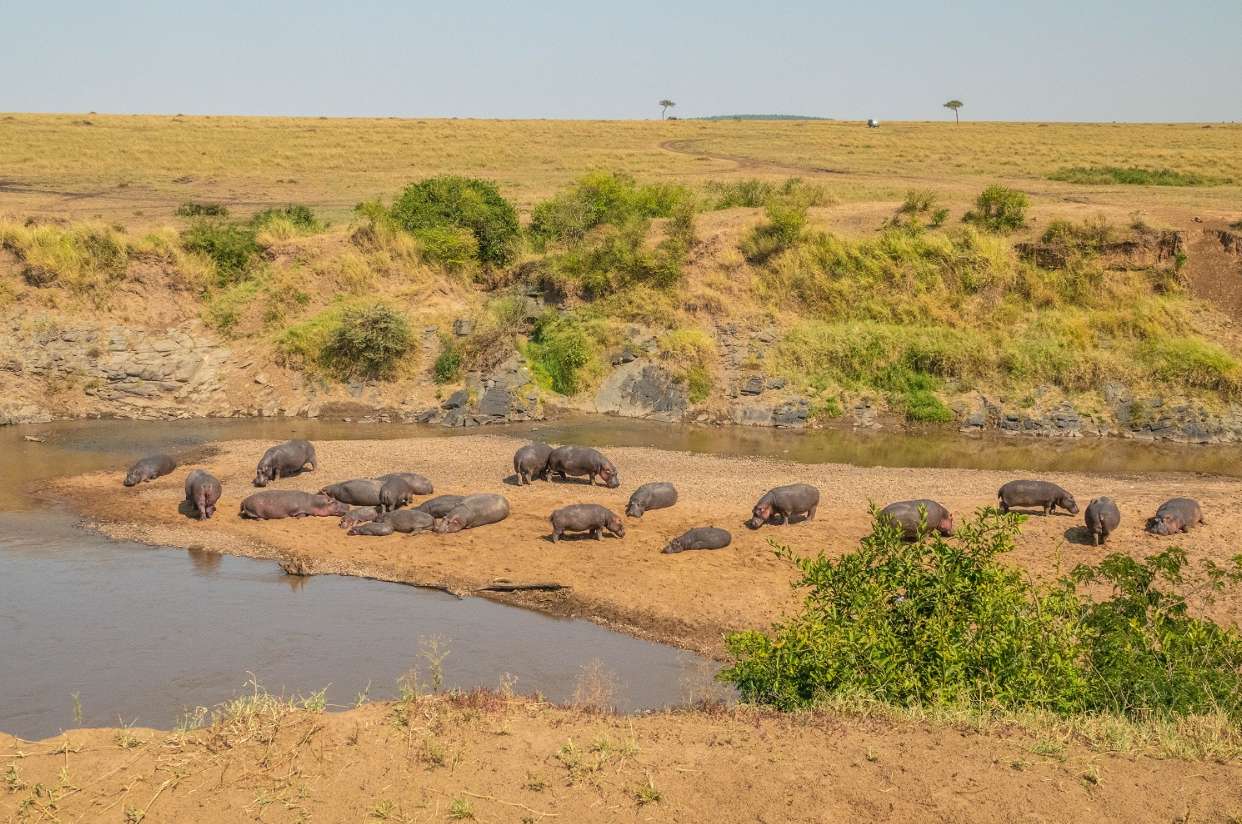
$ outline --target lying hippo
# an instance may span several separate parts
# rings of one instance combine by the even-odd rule
[[[415,534],[428,531],[432,528],[434,520],[429,514],[416,510],[398,510],[387,514],[376,520],[355,525],[349,530],[348,535],[382,536],[396,533]]]
[[[527,485],[531,483],[532,479],[547,480],[549,457],[553,451],[552,447],[544,443],[531,443],[520,448],[516,451],[513,460],[513,465],[518,485]]]
[[[392,476],[383,482],[379,491],[379,507],[381,511],[388,512],[396,510],[409,504],[416,494],[414,485],[406,478],[401,476]]]
[[[259,487],[264,487],[274,480],[299,474],[308,467],[312,471],[317,470],[317,456],[313,445],[307,440],[291,440],[282,444],[269,448],[262,457],[258,465],[253,485]]]
[[[158,454],[142,458],[128,470],[123,482],[125,487],[131,487],[143,482],[147,482],[168,474],[175,470],[177,464],[173,458],[165,454]]]
[[[586,476],[589,484],[594,484],[597,474],[608,488],[617,488],[620,484],[619,475],[614,465],[594,448],[574,446],[562,446],[552,450],[548,458],[546,474],[557,474],[562,482],[569,476],[579,477]]]
[[[383,483],[374,479],[355,479],[326,486],[319,490],[319,494],[328,496],[351,506],[381,506],[380,493]]]
[[[924,534],[937,533],[945,537],[954,535],[954,519],[946,508],[937,502],[925,499],[893,502],[882,509],[880,515],[902,531],[903,538],[914,541],[919,537],[921,525],[925,530]]]
[[[339,527],[349,529],[363,523],[368,523],[379,519],[382,514],[377,507],[355,507],[350,509],[342,516]]]
[[[1147,527],[1149,532],[1159,535],[1171,535],[1180,532],[1189,532],[1191,528],[1205,523],[1200,505],[1196,500],[1188,498],[1174,498],[1165,502],[1157,509],[1155,517],[1148,522]]]
[[[607,508],[597,504],[575,504],[555,510],[550,517],[552,528],[551,540],[555,543],[567,532],[588,532],[593,539],[601,540],[604,529],[617,537],[624,537],[625,529],[619,517]]]
[[[341,517],[349,511],[347,505],[326,495],[291,490],[257,492],[241,501],[240,514],[243,518],[263,520],[313,516],[326,517]]]
[[[222,486],[219,480],[207,472],[201,469],[193,469],[186,478],[184,486],[185,494],[185,499],[199,520],[204,520],[212,517],[222,493]]]
[[[456,495],[441,495],[423,502],[414,509],[430,514],[434,518],[442,518],[458,505],[464,500],[464,496]]]
[[[396,531],[393,524],[383,520],[377,520],[375,521],[365,522],[354,525],[348,530],[347,535],[352,536],[373,536],[378,537],[390,535]]]
[[[1049,515],[1057,506],[1072,514],[1077,514],[1080,510],[1073,497],[1065,490],[1054,483],[1038,480],[1016,480],[1005,483],[998,491],[998,506],[1003,514],[1015,507],[1042,507],[1044,515]]]
[[[819,500],[819,491],[816,487],[806,484],[793,484],[775,488],[764,494],[752,509],[752,518],[746,523],[750,529],[757,529],[767,523],[780,524],[788,523],[792,517],[801,514],[805,516],[802,520],[810,520],[814,517]]]
[[[411,472],[388,473],[375,479],[382,483],[395,479],[400,479],[406,482],[411,489],[414,495],[421,496],[433,494],[434,490],[432,482],[427,478],[420,474]]]
[[[689,550],[711,550],[725,548],[731,544],[731,534],[726,530],[714,527],[699,527],[690,530],[669,542],[662,550],[662,554],[674,554]]]
[[[476,494],[466,496],[442,517],[435,519],[433,528],[436,533],[450,533],[499,522],[508,517],[510,510],[508,502],[503,496],[496,494]]]
[[[1092,538],[1093,545],[1098,546],[1104,543],[1111,532],[1115,530],[1119,525],[1121,517],[1118,507],[1110,497],[1100,497],[1090,501],[1085,511],[1085,521],[1086,527]]]
[[[677,503],[678,497],[677,491],[673,484],[665,482],[654,482],[641,485],[631,496],[626,508],[626,516],[641,518],[646,511],[650,510],[670,507]]]

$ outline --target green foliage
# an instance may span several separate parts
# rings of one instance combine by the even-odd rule
[[[773,182],[751,178],[724,182],[710,182],[705,186],[708,208],[716,210],[738,207],[760,208],[782,198],[788,198],[810,207],[827,205],[833,201],[825,189],[818,184],[808,183],[800,178],[789,178],[779,185]]]
[[[0,247],[11,252],[22,265],[20,274],[27,284],[39,287],[58,285],[78,293],[102,300],[108,291],[107,287],[123,278],[127,270],[129,253],[125,238],[119,228],[91,223],[65,227],[50,225],[24,225],[0,220]]]
[[[694,197],[686,187],[677,184],[661,183],[640,185],[629,175],[613,172],[594,172],[581,177],[572,188],[536,205],[532,211],[529,235],[536,248],[543,249],[552,244],[572,245],[581,242],[592,229],[607,224],[618,226],[644,219],[673,217],[679,210],[692,205]]]
[[[460,228],[469,230],[477,240],[479,261],[486,266],[505,266],[517,255],[520,236],[517,214],[513,206],[501,196],[494,183],[477,179],[454,176],[438,176],[410,184],[392,205],[390,212],[392,219],[405,230],[414,233],[435,228]]]
[[[261,248],[256,239],[255,231],[252,227],[210,220],[196,220],[182,234],[182,244],[186,251],[203,254],[215,263],[218,285],[227,286],[245,279],[261,254]]]
[[[1212,177],[1190,172],[1184,172],[1168,169],[1151,169],[1136,167],[1097,166],[1074,166],[1060,169],[1047,176],[1052,180],[1085,185],[1133,185],[1182,187],[1223,185],[1232,182],[1228,179]]]
[[[551,273],[555,280],[567,287],[582,292],[587,298],[599,298],[630,286],[643,285],[666,290],[678,284],[681,278],[681,266],[689,248],[684,236],[669,236],[652,250],[646,242],[651,223],[645,219],[634,219],[620,226],[605,225],[589,241],[574,246],[549,260]]]
[[[404,316],[385,304],[377,303],[345,310],[328,336],[320,356],[323,365],[343,379],[361,379],[378,380],[392,377],[401,359],[413,349],[414,343],[408,321]]]
[[[907,193],[905,199],[894,215],[886,223],[887,228],[918,234],[928,228],[937,228],[943,225],[949,214],[949,210],[938,205],[939,196],[935,191],[911,189]]]
[[[236,283],[217,291],[210,296],[204,311],[205,320],[217,330],[226,334],[233,332],[257,297],[261,287],[257,280],[248,280]]]
[[[714,381],[711,366],[717,356],[716,342],[710,334],[699,328],[680,328],[667,333],[659,339],[660,355],[675,378],[685,383],[689,400],[693,403],[701,403],[709,397]]]
[[[1043,243],[1068,251],[1083,252],[1098,252],[1118,239],[1116,229],[1101,215],[1078,223],[1062,219],[1053,220],[1040,238]]]
[[[463,353],[450,336],[441,336],[441,350],[434,364],[434,379],[437,384],[446,384],[456,382],[462,373]]]
[[[451,272],[462,271],[478,263],[480,256],[478,240],[474,233],[467,228],[448,226],[432,226],[415,231],[413,235],[419,241],[422,258],[429,263],[438,265]]]
[[[997,184],[988,187],[976,198],[975,209],[965,215],[963,219],[989,231],[1000,233],[1011,231],[1022,227],[1025,223],[1025,214],[1030,202],[1025,193]]]
[[[1175,382],[1187,386],[1217,391],[1227,397],[1242,397],[1242,367],[1235,358],[1215,344],[1200,339],[1187,337],[1173,338],[1149,341],[1142,349],[1142,356],[1157,380]]]
[[[301,204],[291,204],[281,208],[268,208],[257,213],[250,219],[250,225],[257,230],[276,224],[286,226],[295,234],[311,234],[322,231],[326,225],[318,220],[310,208]]]
[[[835,557],[800,558],[783,546],[776,554],[796,566],[806,595],[801,611],[769,632],[750,631],[732,634],[726,641],[735,662],[720,675],[737,686],[744,699],[790,709],[808,706],[831,696],[864,696],[897,705],[945,705],[981,708],[1042,709],[1064,714],[1106,712],[1138,718],[1219,711],[1242,720],[1242,637],[1207,620],[1189,616],[1184,599],[1159,587],[1181,584],[1186,553],[1174,547],[1141,562],[1117,553],[1049,585],[1037,584],[1000,557],[1012,549],[1023,517],[984,509],[951,540],[932,534],[907,543],[897,528],[878,517],[857,550]],[[1206,572],[1213,590],[1242,579],[1241,555],[1235,572],[1208,565]],[[1080,583],[1109,585],[1112,595],[1099,602],[1078,591]]]
[[[598,336],[587,321],[571,314],[559,315],[551,311],[538,320],[525,350],[533,374],[544,387],[563,395],[574,395],[585,386],[585,377],[597,361],[599,349]]]
[[[224,218],[228,216],[229,212],[228,208],[221,204],[213,203],[186,202],[177,208],[176,216],[191,218],[208,217]]]
[[[794,246],[801,239],[807,220],[807,205],[796,197],[774,199],[765,206],[766,222],[755,226],[742,240],[739,247],[745,257],[750,263],[758,265],[765,263],[775,256]]]

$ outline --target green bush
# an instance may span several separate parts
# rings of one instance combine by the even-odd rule
[[[255,231],[251,227],[209,220],[197,220],[182,233],[182,244],[186,251],[203,254],[215,263],[219,285],[230,285],[246,278],[261,253],[261,248],[256,240]]]
[[[440,266],[451,272],[462,271],[479,262],[479,244],[475,235],[469,229],[447,226],[434,226],[415,231],[413,235],[419,241],[421,256],[426,262]]]
[[[710,182],[706,185],[707,207],[716,210],[738,207],[760,208],[780,199],[791,199],[808,207],[826,205],[832,200],[825,189],[817,184],[808,183],[800,178],[789,178],[779,185],[772,182],[752,179],[723,182]]]
[[[1222,185],[1231,182],[1229,179],[1211,177],[1195,173],[1177,171],[1169,169],[1149,169],[1138,167],[1094,166],[1084,167],[1080,166],[1059,169],[1048,176],[1052,180],[1087,185],[1126,185],[1171,186],[1177,187]]]
[[[251,218],[250,223],[255,229],[261,229],[273,223],[286,223],[299,234],[311,234],[322,231],[326,226],[316,218],[313,212],[309,207],[299,204],[291,204],[281,208],[268,208],[257,213]]]
[[[542,249],[551,244],[574,244],[582,241],[590,230],[602,225],[621,225],[643,219],[673,217],[680,209],[693,208],[694,197],[688,189],[680,185],[664,183],[640,185],[629,175],[612,172],[593,172],[579,179],[572,188],[536,205],[532,211],[529,234],[535,246]]]
[[[782,252],[794,246],[801,239],[807,220],[807,205],[796,198],[780,198],[769,202],[765,208],[767,222],[755,226],[742,240],[739,247],[746,259],[753,264],[762,264]]]
[[[750,631],[732,634],[726,641],[734,661],[720,676],[736,685],[744,699],[793,710],[832,696],[864,696],[899,706],[944,705],[991,709],[1042,709],[1064,714],[1106,712],[1138,718],[1219,711],[1242,721],[1242,637],[1235,631],[1189,615],[1183,598],[1161,587],[1180,583],[1186,555],[1176,547],[1141,561],[1117,553],[1051,584],[1038,584],[1000,557],[1012,549],[1023,516],[984,510],[949,540],[933,534],[907,543],[896,528],[878,516],[858,549],[838,557],[801,558],[784,546],[776,552],[802,573],[797,585],[808,591],[800,612],[768,632]],[[1242,579],[1242,555],[1234,572],[1206,565],[1205,574],[1215,589]],[[1086,582],[1112,591],[1098,602],[1078,590]]]
[[[449,336],[441,336],[441,350],[434,364],[434,379],[437,384],[446,384],[455,382],[461,376],[463,361],[463,355],[461,350]]]
[[[935,191],[910,189],[907,193],[903,202],[894,215],[884,224],[889,228],[915,234],[920,233],[926,229],[940,227],[948,217],[949,209],[938,206],[939,196]]]
[[[589,242],[574,246],[548,261],[555,280],[575,287],[591,299],[605,296],[628,286],[644,285],[666,290],[678,284],[681,278],[681,266],[689,249],[684,237],[670,236],[653,250],[647,247],[646,240],[651,224],[645,219],[634,219],[620,226],[606,226]]]
[[[406,317],[386,305],[377,303],[345,310],[328,336],[320,357],[321,364],[343,379],[386,379],[393,376],[401,359],[413,349],[414,340]]]
[[[517,255],[520,232],[517,214],[513,206],[501,196],[495,184],[487,181],[456,176],[439,176],[410,184],[391,206],[390,214],[399,226],[412,233],[430,229],[455,227],[469,230],[477,240],[479,262],[489,266],[505,266]]]
[[[526,347],[526,354],[534,376],[543,386],[563,395],[574,395],[584,387],[584,376],[598,356],[598,345],[596,337],[584,321],[572,315],[560,315],[549,313],[537,321],[530,340]]]
[[[190,218],[205,217],[214,217],[223,218],[228,216],[229,212],[228,208],[221,204],[211,203],[187,202],[180,205],[176,211],[177,216]]]
[[[1150,369],[1154,378],[1159,381],[1168,381],[1187,386],[1217,391],[1228,397],[1236,397],[1242,393],[1242,366],[1235,358],[1215,344],[1195,338],[1174,338],[1146,342],[1141,351],[1143,359]]]
[[[989,231],[1001,233],[1021,228],[1025,223],[1025,214],[1030,202],[1025,193],[998,184],[987,187],[976,199],[975,209],[965,215],[964,220],[971,222]]]

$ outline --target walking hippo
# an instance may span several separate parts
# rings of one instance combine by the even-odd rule
[[[880,516],[902,530],[903,538],[913,541],[919,537],[921,526],[925,528],[927,534],[934,532],[947,537],[954,535],[954,519],[946,508],[937,502],[925,499],[893,502],[882,509]]]
[[[184,486],[185,492],[185,499],[199,520],[210,519],[215,512],[216,506],[222,493],[222,486],[219,480],[207,472],[201,469],[193,469],[186,478]]]
[[[392,479],[400,479],[406,482],[410,487],[414,495],[419,496],[430,495],[435,491],[432,482],[427,478],[421,474],[410,472],[399,472],[386,474],[375,478],[383,484]]]
[[[383,483],[374,479],[355,479],[325,486],[319,490],[319,494],[328,496],[351,506],[381,506],[380,493]]]
[[[423,502],[413,509],[428,513],[434,518],[442,518],[458,505],[464,500],[464,496],[458,495],[441,495]]]
[[[410,503],[416,493],[413,485],[408,479],[399,475],[390,477],[384,481],[380,488],[379,495],[379,504],[381,511],[388,512],[399,509]]]
[[[1161,535],[1171,535],[1180,532],[1189,532],[1192,528],[1205,523],[1200,505],[1196,500],[1188,498],[1173,498],[1160,505],[1156,512],[1155,517],[1148,522],[1147,529],[1154,534]]]
[[[678,494],[674,485],[666,482],[652,482],[641,485],[631,496],[626,508],[626,516],[641,518],[646,511],[656,509],[671,507],[678,501]]]
[[[158,454],[142,458],[129,469],[123,481],[124,486],[131,487],[143,482],[150,481],[173,472],[177,465],[173,458],[165,454]]]
[[[497,494],[475,494],[466,496],[454,507],[443,516],[435,520],[433,530],[438,533],[450,533],[499,522],[508,517],[510,509],[507,499]]]
[[[689,550],[708,550],[721,549],[730,545],[732,537],[730,532],[721,528],[711,527],[699,527],[691,529],[668,543],[662,550],[662,554],[674,554]]]
[[[547,480],[548,470],[548,460],[553,450],[552,446],[539,442],[535,442],[521,447],[514,453],[513,466],[518,485],[529,485],[533,479]]]
[[[315,516],[324,517],[339,517],[345,515],[349,509],[347,505],[328,496],[293,490],[275,490],[254,493],[241,501],[240,514],[242,518],[262,520]]]
[[[551,540],[555,543],[567,532],[587,532],[594,540],[600,540],[605,529],[617,537],[624,537],[625,529],[619,517],[607,508],[597,504],[575,504],[555,510],[550,517],[552,528]]]
[[[617,488],[620,484],[619,475],[614,464],[593,448],[574,446],[562,446],[555,449],[549,454],[546,474],[557,474],[562,482],[569,476],[579,477],[586,476],[589,484],[593,485],[597,474],[608,488]]]
[[[371,522],[380,518],[382,514],[377,507],[355,507],[348,510],[342,517],[338,525],[339,527],[348,529],[363,523]]]
[[[393,524],[384,520],[376,520],[357,524],[353,526],[348,530],[347,535],[352,536],[385,536],[393,534],[396,530]]]
[[[274,480],[299,474],[308,467],[311,472],[318,468],[315,448],[308,440],[291,440],[270,448],[263,455],[258,465],[253,485],[259,487],[264,487]]]
[[[1073,497],[1064,489],[1053,483],[1040,480],[1016,480],[1005,483],[998,491],[998,506],[1003,514],[1016,507],[1042,507],[1044,515],[1049,515],[1057,506],[1072,514],[1077,514],[1080,510]]]
[[[1110,497],[1099,497],[1090,501],[1085,511],[1085,521],[1086,527],[1092,538],[1093,545],[1098,546],[1105,543],[1109,534],[1119,526],[1121,517],[1118,507]]]
[[[767,523],[778,524],[789,523],[793,516],[804,515],[803,520],[810,520],[814,517],[819,500],[819,491],[816,487],[806,484],[792,484],[774,488],[763,495],[752,509],[752,518],[746,523],[750,529],[757,529]]]

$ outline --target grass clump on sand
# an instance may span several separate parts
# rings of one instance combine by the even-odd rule
[[[1211,177],[1192,172],[1183,172],[1165,168],[1155,169],[1137,167],[1099,166],[1074,166],[1060,169],[1048,175],[1050,180],[1087,185],[1108,185],[1112,184],[1144,186],[1164,186],[1185,187],[1222,185],[1231,182],[1228,178]]]
[[[327,225],[319,220],[308,206],[297,204],[291,204],[284,207],[265,209],[255,214],[250,220],[249,224],[257,233],[271,240],[286,240],[299,236],[314,234],[323,231]]]
[[[75,292],[103,298],[108,286],[124,278],[129,259],[127,242],[122,232],[113,227],[95,223],[77,224],[65,227],[54,225],[25,225],[8,221],[0,221],[0,247],[14,255],[21,265],[20,272],[22,278],[28,285],[37,287],[62,286]]]

